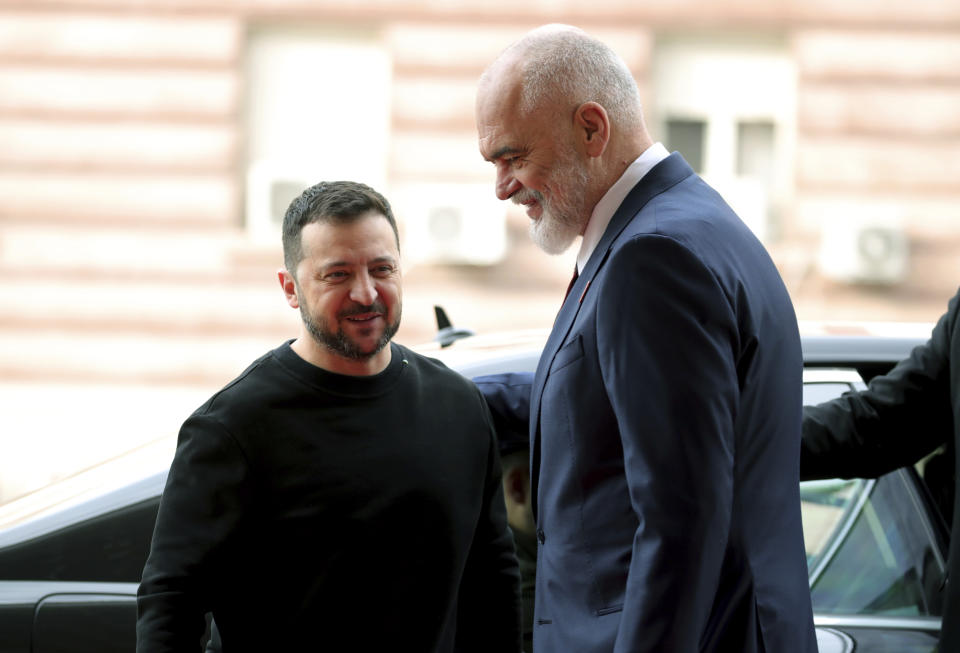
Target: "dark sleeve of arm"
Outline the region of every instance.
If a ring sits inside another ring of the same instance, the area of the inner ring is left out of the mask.
[[[177,448],[162,497],[149,555],[138,591],[137,652],[144,653],[199,651],[205,626],[204,614],[211,609],[208,593],[214,582],[216,565],[241,517],[242,490],[247,472],[247,465],[235,441],[210,418],[195,415],[188,419],[181,429]]]
[[[949,391],[950,379],[949,347],[957,311],[957,297],[953,298],[949,309],[935,327],[930,340],[917,348],[886,375],[875,377],[864,391],[848,393],[838,399],[804,408],[801,450],[801,480],[838,477],[876,477],[903,466],[912,465],[951,437],[953,425]]]
[[[533,373],[505,373],[492,375],[476,376],[473,380],[483,395],[492,415],[497,434],[510,433],[529,433],[530,398],[533,378]]]
[[[619,426],[630,501],[638,519],[615,651],[694,651],[706,623],[722,565],[733,500],[734,419],[740,394],[734,357],[737,333],[733,312],[714,276],[694,254],[672,239],[649,235],[627,243],[607,261],[607,279],[597,300],[597,348],[603,382]]]
[[[484,652],[493,651],[516,652],[521,651],[521,605],[519,585],[520,575],[512,538],[507,524],[497,443],[487,408],[478,396],[486,420],[489,442],[481,511],[460,589],[458,607],[457,650],[461,652]]]

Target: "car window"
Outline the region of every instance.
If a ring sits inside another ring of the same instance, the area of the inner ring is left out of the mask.
[[[801,482],[800,487],[803,527],[808,566],[811,576],[822,566],[844,534],[844,525],[851,521],[853,513],[857,508],[857,503],[863,496],[865,481],[858,479],[849,480],[832,479],[831,480]]]
[[[936,550],[930,527],[926,521],[913,487],[914,477],[906,470],[899,470],[874,481],[841,481],[817,485],[801,484],[805,537],[807,544],[814,612],[825,614],[867,614],[897,616],[941,616],[940,589],[944,576],[943,562]]]
[[[37,537],[0,546],[0,580],[91,581],[112,582],[138,582],[147,556],[160,498],[156,497],[89,519],[74,523]]]
[[[833,399],[839,396],[843,393],[852,389],[850,383],[826,382],[805,382],[803,388],[803,405],[812,405]]]
[[[842,479],[803,482],[800,486],[803,525],[814,612],[820,614],[911,616],[941,616],[941,590],[945,569],[930,520],[917,491],[920,479],[911,469],[898,470],[876,480]],[[846,382],[812,382],[808,379],[804,384],[804,405],[831,400],[856,386]]]

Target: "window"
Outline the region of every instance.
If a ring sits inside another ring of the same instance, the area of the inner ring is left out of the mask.
[[[939,616],[942,611],[940,587],[944,578],[945,569],[933,542],[931,529],[924,519],[910,479],[912,471],[898,470],[875,481],[830,481],[801,485],[805,540],[807,544],[814,612],[825,614],[880,614],[890,616]]]
[[[392,68],[390,53],[378,29],[305,23],[299,25],[270,23],[253,27],[249,32],[246,57],[245,142],[247,184],[246,221],[251,234],[274,243],[287,206],[306,187],[325,179],[353,179],[382,190],[387,176]]]
[[[0,549],[0,580],[88,581],[109,582],[138,582],[148,554],[154,525],[159,505],[159,496],[104,514],[70,523],[53,532],[17,543],[13,543]]]
[[[697,172],[720,193],[761,241],[777,238],[783,231],[784,207],[790,205],[793,186],[793,155],[795,136],[795,70],[789,42],[782,33],[752,34],[690,32],[658,34],[651,70],[652,92],[648,112],[654,137],[663,140],[669,149],[679,151]]]
[[[679,151],[697,174],[703,173],[706,123],[702,120],[668,119],[666,123],[666,146],[669,151]]]
[[[944,560],[937,545],[937,527],[920,494],[921,481],[914,469],[900,469],[876,480],[842,479],[803,482],[800,486],[803,527],[814,612],[823,615],[882,615],[890,617],[921,616],[940,616],[942,612],[942,584],[945,572]],[[804,405],[830,400],[854,388],[851,382],[830,378],[837,370],[807,370],[803,389]]]
[[[741,121],[737,123],[736,153],[736,174],[741,177],[750,177],[761,181],[764,186],[768,188],[773,184],[776,161],[774,157],[774,125],[772,121]]]

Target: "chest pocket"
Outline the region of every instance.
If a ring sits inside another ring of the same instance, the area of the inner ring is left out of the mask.
[[[578,333],[573,340],[563,346],[556,354],[550,368],[550,372],[553,373],[575,362],[583,357],[584,353],[583,345],[581,336]]]

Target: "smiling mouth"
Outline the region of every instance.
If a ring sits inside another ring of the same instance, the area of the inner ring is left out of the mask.
[[[540,209],[541,207],[539,201],[533,199],[520,203],[525,207],[527,216],[531,219],[535,220],[539,218]]]
[[[523,189],[513,195],[510,199],[513,203],[522,206],[526,209],[527,216],[532,219],[537,219],[538,215],[535,214],[542,204],[541,199],[538,194],[533,192],[528,189]]]
[[[363,314],[358,314],[346,316],[345,320],[357,323],[364,323],[369,322],[381,316],[380,313],[361,313]]]

